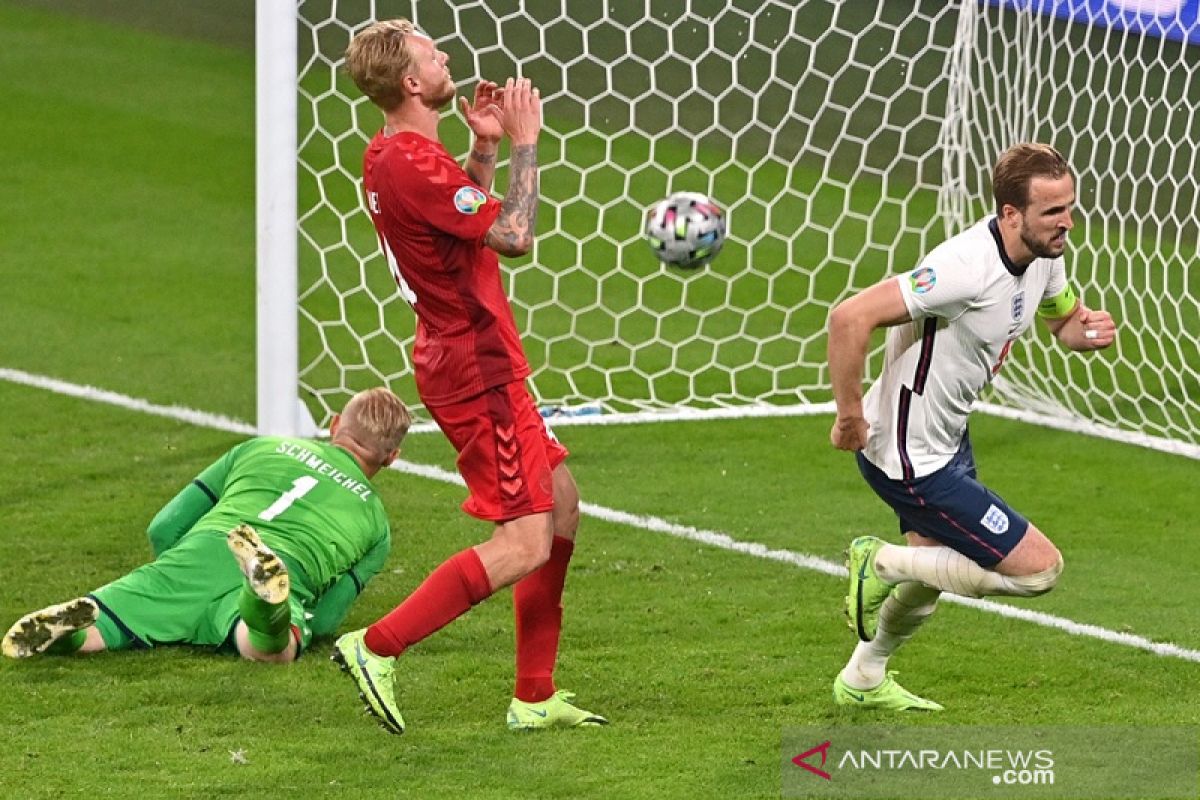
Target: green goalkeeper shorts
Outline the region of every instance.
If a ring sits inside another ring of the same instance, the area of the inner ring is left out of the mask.
[[[225,531],[192,530],[155,560],[96,590],[90,596],[98,602],[101,613],[96,625],[109,650],[152,647],[164,644],[188,644],[237,651],[231,634],[240,618],[238,604],[244,578],[227,545]],[[305,606],[311,606],[314,599],[300,580],[292,580],[289,601],[291,623],[300,633],[300,648],[306,648],[312,636],[306,617]]]

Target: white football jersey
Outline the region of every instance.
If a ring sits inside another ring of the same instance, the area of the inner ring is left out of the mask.
[[[1014,340],[1033,323],[1039,303],[1062,292],[1067,283],[1063,258],[1037,258],[1024,269],[1015,267],[1004,252],[994,217],[989,217],[933,249],[912,273],[895,277],[913,321],[887,330],[884,370],[864,398],[864,415],[871,428],[864,456],[895,481],[929,475],[949,462],[961,444],[972,404],[1001,367]]]

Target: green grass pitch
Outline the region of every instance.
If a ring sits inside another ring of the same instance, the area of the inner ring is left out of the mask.
[[[778,798],[783,728],[889,722],[901,725],[1197,725],[1200,717],[1190,696],[1200,665],[946,603],[893,663],[907,686],[946,705],[938,717],[863,718],[832,706],[829,685],[854,644],[841,616],[842,579],[638,528],[586,516],[568,586],[559,683],[614,722],[606,729],[514,737],[503,727],[512,674],[511,602],[504,592],[407,654],[396,673],[409,733],[390,738],[364,716],[322,641],[290,668],[263,666],[184,649],[0,663],[0,792],[7,797],[220,797],[267,793],[301,797],[424,798]],[[249,421],[254,414],[253,58],[245,48],[155,34],[0,1],[0,45],[3,173],[0,177],[0,366]],[[143,531],[155,510],[239,436],[0,380],[3,444],[0,454],[0,622],[101,585],[150,557]],[[1196,462],[991,418],[979,418],[971,430],[984,479],[1046,530],[1065,552],[1067,570],[1057,591],[1020,605],[1078,622],[1200,650]],[[559,429],[586,502],[834,561],[852,536],[894,529],[888,513],[861,481],[849,457],[828,448],[828,417]],[[460,487],[392,472],[378,479],[396,533],[392,561],[352,610],[348,625],[364,625],[392,607],[445,557],[487,533],[458,510]],[[452,453],[439,435],[413,435],[403,457],[452,470]]]

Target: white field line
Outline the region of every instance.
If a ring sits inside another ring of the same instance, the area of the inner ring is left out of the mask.
[[[581,501],[581,513],[607,521],[701,543],[709,546],[783,563],[844,579],[849,575],[844,566],[822,558],[784,549],[773,549],[763,544],[738,540],[724,533],[675,524],[656,517],[633,514]],[[1170,656],[1200,663],[1200,652],[1168,643],[1155,642],[1140,636],[1110,630],[1099,626],[1076,622],[1069,619],[988,600],[968,598],[945,593],[944,600],[1009,618],[1017,619],[1068,633],[1144,650],[1162,656]],[[398,462],[392,468],[413,475],[464,486],[460,476],[435,466]]]
[[[822,558],[784,549],[774,549],[760,543],[740,541],[724,533],[675,524],[656,517],[629,513],[587,502],[581,502],[581,513],[609,522],[667,535],[742,554],[782,563],[844,579],[848,573],[842,565]],[[175,406],[163,406],[94,387],[82,386],[15,370],[0,368],[0,379],[50,391],[186,422],[194,425],[250,435],[255,433],[252,425],[226,417]],[[1173,657],[1200,663],[1200,652],[1169,643],[1156,642],[1137,635],[1119,632],[1053,615],[988,600],[967,598],[946,594],[944,600],[1001,616],[1020,620],[1067,633],[1143,650],[1160,656]],[[419,464],[401,460],[392,465],[393,469],[407,474],[462,486],[464,482],[459,475],[436,466]]]
[[[256,433],[253,425],[224,416],[202,412],[182,407],[158,405],[139,399],[95,387],[76,384],[8,368],[0,368],[0,379],[60,394],[117,406],[127,409],[186,422],[199,426],[252,436]]]

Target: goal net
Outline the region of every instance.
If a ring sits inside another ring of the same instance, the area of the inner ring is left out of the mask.
[[[1068,4],[1033,3],[1059,12],[1072,5],[1073,20],[1001,7],[964,7],[950,64],[948,100],[940,148],[945,156],[942,207],[951,230],[960,229],[990,204],[990,174],[993,156],[1014,141],[1052,142],[1068,156],[1077,177],[1078,212],[1068,251],[1068,272],[1086,304],[1111,310],[1121,330],[1116,347],[1095,356],[1066,356],[1047,334],[1023,339],[994,383],[991,399],[1017,415],[1043,415],[1065,426],[1200,457],[1200,275],[1195,266],[1200,228],[1200,125],[1195,114],[1200,100],[1200,28],[1195,1],[1097,0]]]
[[[1196,105],[1196,54],[1182,44],[1081,26],[972,2],[864,3],[743,0],[422,0],[418,2],[307,0],[299,4],[299,397],[320,425],[356,390],[385,381],[415,405],[409,360],[415,317],[393,284],[358,191],[362,150],[382,119],[342,73],[342,55],[352,34],[372,19],[406,15],[450,54],[450,69],[467,97],[478,79],[526,75],[541,89],[545,121],[539,153],[543,199],[536,246],[528,258],[506,261],[504,274],[533,371],[531,386],[543,406],[603,408],[606,414],[671,411],[728,414],[830,409],[831,394],[825,360],[825,321],[831,305],[885,276],[911,269],[925,252],[987,210],[987,175],[996,153],[1018,139],[1050,140],[1065,150],[1079,172],[1081,227],[1072,240],[1072,270],[1086,303],[1112,309],[1125,326],[1116,352],[1090,361],[1051,350],[1043,336],[1012,355],[988,408],[1015,407],[1043,416],[1195,447],[1200,435],[1197,382],[1197,290],[1187,271],[1195,251],[1196,129],[1185,107]],[[688,274],[661,267],[641,236],[643,213],[653,202],[678,189],[708,193],[728,212],[729,239],[715,263]],[[451,153],[466,153],[468,131],[460,119],[446,119],[441,132]],[[502,159],[494,187],[501,193],[508,182]]]

